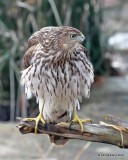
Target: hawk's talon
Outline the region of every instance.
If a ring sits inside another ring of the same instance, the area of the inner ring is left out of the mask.
[[[84,120],[80,119],[76,113],[76,110],[74,113],[74,117],[72,121],[71,125],[74,123],[79,123],[81,131],[82,133],[84,130],[83,123],[87,123],[88,122],[92,123],[93,122],[89,119]]]
[[[92,123],[92,120],[88,119],[82,119],[84,120],[80,119],[82,123],[88,123],[86,122]]]
[[[35,118],[27,118],[24,120],[29,121],[35,121],[35,134],[37,134],[38,130],[38,125],[40,120],[44,126],[45,125],[45,121],[43,117],[42,113],[38,113],[40,114]]]

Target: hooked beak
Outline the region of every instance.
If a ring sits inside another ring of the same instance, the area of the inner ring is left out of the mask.
[[[83,34],[80,38],[80,41],[82,45],[85,45],[86,43],[86,39],[84,35]]]
[[[86,39],[85,36],[82,42],[82,45],[85,45],[86,43]]]

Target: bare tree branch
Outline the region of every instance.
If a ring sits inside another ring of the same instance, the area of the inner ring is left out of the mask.
[[[87,124],[87,122],[84,126],[84,131],[82,134],[80,130],[79,124],[73,124],[70,129],[69,126],[70,125],[64,126],[50,124],[46,124],[45,126],[40,122],[39,121],[38,130],[38,134],[43,134],[54,135],[67,138],[68,139],[78,139],[95,142],[105,143],[114,145],[118,146],[122,148],[128,148],[128,122],[122,120],[113,116],[109,115],[107,115],[106,119],[108,123],[101,122],[98,124]],[[24,119],[22,119],[18,126],[19,130],[22,134],[33,133],[34,133],[35,129],[35,121],[28,121]]]

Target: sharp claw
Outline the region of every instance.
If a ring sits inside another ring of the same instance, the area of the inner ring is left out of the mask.
[[[46,130],[47,128],[47,127],[46,123],[43,125]]]
[[[69,128],[70,130],[73,123],[73,121],[72,121],[69,126]]]

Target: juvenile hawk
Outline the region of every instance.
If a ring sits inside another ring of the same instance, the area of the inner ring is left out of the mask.
[[[83,96],[89,98],[90,92],[90,88],[94,78],[93,67],[90,61],[86,48],[81,44],[85,40],[85,36],[78,30],[72,27],[66,26],[61,27],[46,27],[36,32],[29,38],[28,43],[28,49],[23,58],[24,70],[20,73],[22,73],[21,79],[21,83],[25,88],[26,97],[30,98],[32,95],[36,96],[37,101],[39,104],[39,108],[40,114],[36,119],[35,117],[36,122],[35,133],[37,130],[39,119],[43,123],[47,122],[48,123],[52,123],[56,124],[62,122],[79,122],[82,132],[83,130],[83,120],[79,119],[77,115],[77,108],[80,109],[79,101]]]

